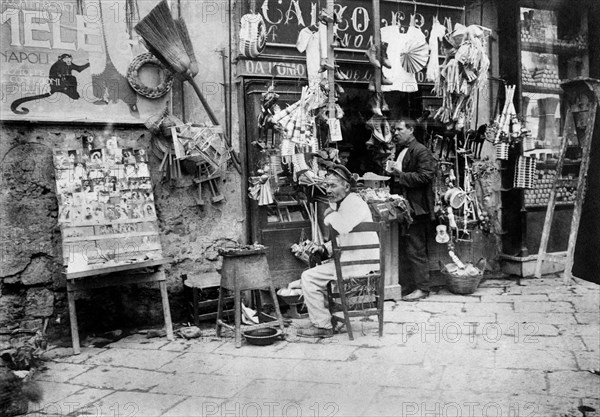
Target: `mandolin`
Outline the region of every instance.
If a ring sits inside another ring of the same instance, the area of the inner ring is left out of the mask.
[[[265,23],[261,14],[255,12],[255,0],[251,0],[251,13],[245,14],[241,19],[241,24],[239,44],[239,52],[241,56],[248,58],[255,58],[262,53],[266,45],[266,37],[267,35]]]
[[[439,225],[437,226],[436,227],[436,235],[435,239],[437,243],[443,244],[444,243],[448,243],[450,239],[450,237],[447,232],[447,228],[446,225]]]

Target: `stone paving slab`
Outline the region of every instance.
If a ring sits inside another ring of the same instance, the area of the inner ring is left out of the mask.
[[[560,371],[556,372],[548,373],[549,386],[550,386],[549,394],[554,395],[568,397],[581,397],[600,398],[600,385],[598,376],[586,371]]]
[[[592,369],[596,369],[596,370],[600,369],[600,354],[597,352],[593,352],[573,351],[578,367],[578,369],[586,371]]]
[[[577,369],[577,363],[573,354],[560,350],[534,350],[521,350],[518,354],[513,350],[500,350],[496,351],[496,364],[498,368],[517,369],[532,369],[552,371],[559,370],[573,370]]]
[[[593,324],[598,323],[600,314],[600,312],[590,313],[592,312],[579,313],[575,312],[575,318],[578,324]]]
[[[187,373],[179,373],[177,374],[165,374],[159,379],[155,378],[152,386],[150,392],[166,394],[220,398],[224,399],[230,397],[252,382],[252,378],[240,378],[236,376],[211,375],[207,374]]]
[[[245,398],[255,400],[268,400],[275,401],[296,402],[302,400],[314,390],[316,382],[294,381],[275,379],[255,379],[242,389],[230,394],[235,394],[235,401],[241,398]]]
[[[446,367],[442,376],[440,387],[443,390],[452,390],[458,387],[470,387],[469,391],[477,393],[496,392],[504,393],[523,392],[535,394],[543,394],[547,393],[547,389],[545,379],[545,375],[544,371],[516,369],[501,369],[487,370],[484,372],[477,367],[459,367],[455,365]]]
[[[483,302],[478,304],[470,303],[472,304],[465,304],[465,308],[464,313],[470,316],[483,316],[491,314],[513,313],[515,311],[514,308],[513,303],[502,303],[492,304]]]
[[[443,302],[429,301],[429,298],[421,301],[414,303],[420,311],[428,313],[458,314],[464,311],[466,303],[456,302]],[[402,307],[405,305],[403,303]]]
[[[52,404],[47,406],[46,411],[50,410],[51,406],[54,407],[58,410],[60,414],[66,415],[72,412],[77,411],[78,414],[88,414],[95,415],[95,407],[88,407],[88,405],[96,403],[99,400],[115,392],[114,390],[108,390],[84,387],[80,387],[80,390],[67,397],[57,401]]]
[[[393,367],[388,364],[371,364],[358,370],[354,361],[343,361],[345,362],[334,361],[314,360],[309,364],[302,362],[285,374],[280,375],[284,379],[294,381],[334,383],[338,383],[341,381],[354,382],[358,379],[366,385],[371,384],[377,384],[392,378],[392,371]]]
[[[562,417],[571,410],[576,409],[581,403],[581,398],[565,397],[559,397],[551,395],[533,395],[526,393],[519,393],[510,396],[510,401],[513,406],[512,408],[515,412],[514,416],[543,416]]]
[[[302,364],[306,366],[301,360],[295,359],[263,358],[255,358],[250,361],[246,358],[234,357],[229,357],[223,366],[218,369],[213,373],[218,375],[246,377],[251,376],[256,379],[281,378],[290,372],[298,366]]]
[[[121,392],[115,392],[99,400],[94,402],[85,409],[88,415],[112,417],[119,416],[159,416],[177,404],[185,400],[185,396],[159,394],[143,392],[131,392],[123,391]]]
[[[173,406],[163,413],[162,416],[169,417],[196,416],[218,416],[227,415],[225,411],[221,406],[224,401],[223,399],[219,399],[202,397],[187,397],[182,401]]]
[[[319,343],[303,343],[305,339],[300,338],[298,342],[293,343],[289,343],[283,348],[274,352],[272,356],[274,358],[301,359],[321,360],[342,361],[348,360],[352,354],[360,348],[353,346],[345,346],[339,338],[324,339]]]
[[[232,360],[231,356],[206,353],[184,352],[169,362],[161,366],[156,368],[160,371],[168,373],[199,373],[208,374],[213,373],[227,365]]]
[[[165,337],[147,338],[146,335],[138,334],[134,334],[132,335],[110,344],[110,348],[122,348],[126,349],[147,350],[156,350],[166,346],[170,343]]]
[[[592,351],[598,352],[600,349],[600,335],[580,335],[581,338],[587,349],[587,350]]]
[[[94,367],[92,364],[78,364],[70,363],[50,362],[46,362],[43,367],[43,371],[39,374],[38,379],[43,381],[60,382],[66,382],[71,380],[77,376],[86,372]]]
[[[440,392],[438,402],[422,405],[421,408],[425,411],[429,410],[431,415],[440,416],[475,416],[479,417],[498,416],[526,416],[529,414],[517,414],[517,409],[520,413],[528,408],[523,405],[511,399],[509,394],[498,392],[473,393],[472,390],[466,391],[454,388],[445,390]]]
[[[411,312],[403,311],[402,308],[396,308],[395,310],[389,311],[384,312],[384,323],[394,323],[417,322],[423,322],[428,320],[432,315],[431,313],[421,311],[415,312]]]
[[[526,312],[519,313],[513,312],[501,312],[497,314],[497,322],[502,323],[507,323],[511,324],[518,323],[529,323],[541,325],[541,324],[562,325],[567,325],[574,328],[577,323],[577,321],[573,313],[554,313],[548,314],[544,313]]]
[[[44,413],[62,415],[65,407],[61,401],[78,392],[82,391],[85,387],[69,384],[38,380],[38,384],[43,393],[43,397],[41,403],[30,403],[29,408],[29,414],[34,413]]]
[[[159,381],[165,374],[154,371],[118,367],[102,366],[98,366],[70,380],[71,383],[95,388],[119,390],[141,390],[145,391],[158,384]]]
[[[554,302],[552,303],[535,301],[516,301],[514,305],[514,311],[518,313],[574,313],[574,308],[572,304],[568,302]]]
[[[331,415],[349,416],[354,415],[361,415],[364,410],[380,390],[379,386],[375,384],[359,383],[346,383],[342,382],[337,384],[323,383],[317,383],[311,390],[299,403],[301,410],[313,411],[302,415],[318,415],[322,416]]]
[[[480,328],[486,324],[496,322],[496,313],[478,314],[462,313],[458,315],[448,314],[435,314],[427,321],[426,328],[431,323],[439,323],[445,332],[464,333],[471,333],[474,329],[476,327]]]
[[[467,351],[460,345],[456,346],[446,344],[444,345],[434,346],[426,348],[425,362],[430,361],[435,364],[451,366],[458,363],[465,358],[466,351],[468,354],[469,360],[477,364],[482,368],[482,372],[486,372],[486,368],[494,368],[497,364],[497,353],[493,350],[474,349]]]
[[[136,349],[126,349],[112,347],[88,359],[86,363],[98,365],[102,365],[119,366],[140,369],[157,369],[166,364],[172,361],[182,354],[180,352],[176,352],[156,350],[151,350],[141,353]]]
[[[412,414],[416,416],[427,415],[425,410],[432,404],[440,403],[439,391],[428,391],[409,388],[383,387],[366,407],[362,413],[363,416],[387,416],[406,416]]]
[[[580,336],[547,336],[532,334],[515,334],[511,335],[506,333],[498,337],[490,335],[483,335],[477,334],[474,339],[478,348],[483,349],[493,349],[499,351],[509,350],[514,353],[519,351],[528,350],[536,350],[540,351],[556,349],[563,352],[576,351],[584,351],[587,349]]]
[[[57,362],[79,363],[80,364],[85,362],[92,357],[106,350],[105,348],[86,347],[82,347],[80,355],[73,355],[72,347],[55,347],[51,348],[42,354],[42,359],[49,360]]]
[[[520,294],[504,293],[500,295],[489,295],[481,298],[481,302],[486,303],[504,303],[527,302],[546,302],[550,300],[548,294]]]
[[[378,349],[368,348],[358,348],[353,354],[352,360],[357,362],[399,364],[418,364],[422,362],[425,354],[424,350],[418,350],[407,347],[383,347]]]

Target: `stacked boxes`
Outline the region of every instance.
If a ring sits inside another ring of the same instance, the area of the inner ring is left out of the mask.
[[[542,207],[547,206],[553,184],[556,180],[557,183],[556,198],[556,203],[569,203],[574,202],[576,197],[577,179],[570,176],[566,178],[560,178],[556,179],[557,172],[553,169],[537,169],[533,186],[533,189],[529,189],[525,191],[525,205],[531,207]]]
[[[552,69],[547,65],[543,68],[535,68],[532,75],[530,71],[523,66],[521,71],[522,75],[522,82],[524,86],[528,86],[541,88],[554,89],[559,89],[561,81],[558,76],[558,73],[556,69]]]

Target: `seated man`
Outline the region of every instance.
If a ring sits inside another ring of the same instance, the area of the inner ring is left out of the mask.
[[[336,165],[331,168],[326,177],[327,196],[332,207],[326,209],[324,215],[324,225],[333,227],[339,234],[338,242],[341,246],[350,245],[379,243],[377,232],[360,232],[350,233],[357,225],[363,222],[372,222],[372,215],[366,202],[357,194],[351,191],[354,184],[354,179],[348,169],[341,165]],[[331,281],[336,280],[335,265],[333,261],[329,261],[303,272],[301,278],[302,290],[312,327],[298,330],[298,336],[305,337],[331,337],[333,333],[331,315],[326,304],[327,284]],[[378,265],[367,264],[343,267],[342,274],[344,279],[364,275],[378,268]],[[360,250],[349,252],[353,260],[358,260],[367,255]],[[315,250],[320,253],[331,252],[331,245],[329,241],[328,248],[324,245]],[[372,259],[371,255],[363,259]]]

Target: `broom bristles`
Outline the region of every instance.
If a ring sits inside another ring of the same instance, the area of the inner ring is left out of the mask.
[[[177,29],[166,0],[162,0],[159,4],[152,9],[149,14],[142,19],[135,27],[136,31],[157,54],[153,52],[169,69],[176,73],[182,74],[189,71],[191,63]]]
[[[187,54],[190,59],[190,70],[192,74],[192,77],[195,77],[199,71],[199,67],[194,50],[189,31],[185,22],[182,17],[175,20],[176,27],[178,31],[184,47],[185,47]]]

